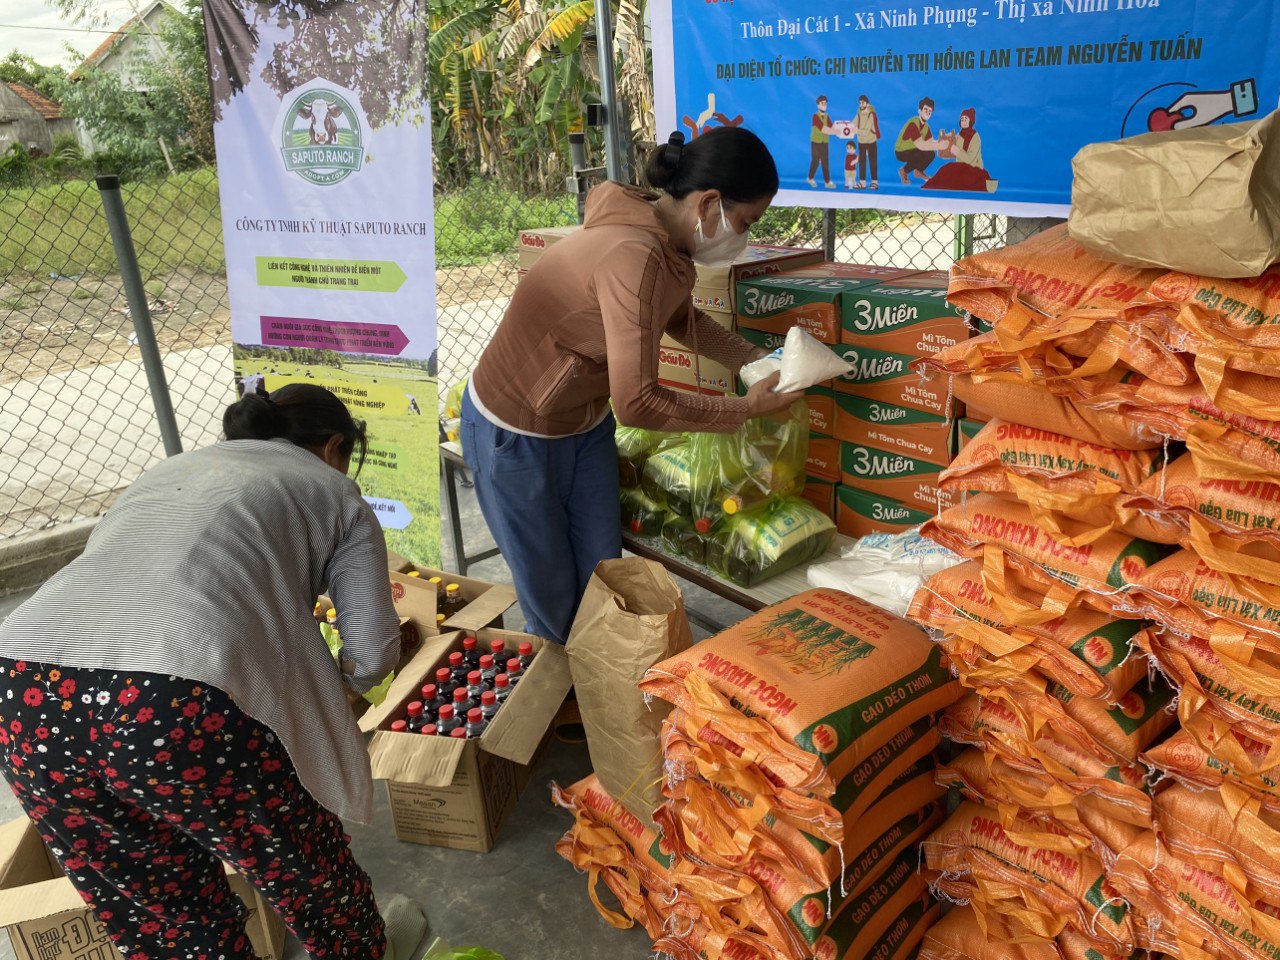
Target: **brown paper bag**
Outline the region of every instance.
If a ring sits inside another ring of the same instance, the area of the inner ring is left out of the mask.
[[[1073,158],[1074,182],[1068,232],[1089,252],[1109,260],[1212,277],[1257,277],[1280,258],[1280,123],[1274,113],[1259,121],[1171,130],[1086,146]]]
[[[660,732],[671,706],[657,699],[647,705],[637,685],[650,667],[691,646],[692,638],[680,590],[660,564],[637,557],[601,561],[589,582],[568,640],[566,648],[594,771],[606,790],[644,823],[652,824],[652,813],[663,800],[660,787],[663,772]]]

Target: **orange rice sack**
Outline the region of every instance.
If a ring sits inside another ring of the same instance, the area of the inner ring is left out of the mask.
[[[1134,638],[1180,690],[1179,709],[1185,716],[1201,710],[1222,718],[1247,736],[1264,744],[1274,744],[1280,752],[1280,691],[1280,656],[1260,648],[1254,648],[1251,666],[1245,667],[1229,655],[1230,644],[1220,632],[1211,639],[1150,630]],[[1258,691],[1259,676],[1270,682],[1270,691]],[[1253,638],[1242,631],[1238,636],[1246,646]]]
[[[829,805],[817,813],[778,805],[768,796],[744,794],[726,785],[712,785],[695,776],[671,776],[666,789],[673,802],[665,806],[660,819],[676,850],[730,869],[746,870],[753,859],[768,858],[783,862],[821,888],[837,880],[848,861],[849,849],[867,838],[864,817],[883,795],[893,792],[899,803],[912,802],[899,810],[918,809],[938,798],[932,788],[933,752],[942,740],[932,717],[925,717],[884,745],[841,782]],[[667,758],[694,757],[694,750],[679,728],[679,716],[667,734]]]
[[[1046,774],[1011,766],[997,755],[968,748],[938,770],[938,784],[945,787],[955,787],[967,798],[998,810],[1003,824],[1008,831],[1018,816],[1036,822],[1051,821],[1075,839],[1072,846],[1078,849],[1090,848],[1104,864],[1113,863],[1117,855],[1141,833],[1142,828],[1114,819],[1105,803],[1098,802],[1090,794],[1076,795]]]
[[[1269,746],[1253,739],[1234,729],[1229,729],[1222,738],[1218,737],[1209,719],[1201,712],[1184,718],[1183,726],[1168,739],[1148,750],[1143,760],[1154,769],[1196,790],[1238,790],[1241,794],[1259,801],[1264,809],[1273,814],[1280,814],[1280,766],[1266,767]],[[1247,759],[1243,769],[1224,757],[1214,755],[1220,753],[1234,753]]]
[[[938,649],[918,627],[860,599],[837,591],[817,588],[760,611],[730,629],[650,669],[640,687],[646,693],[675,704],[685,717],[687,737],[698,742],[707,770],[721,765],[741,774],[755,764],[767,777],[743,793],[776,793],[780,788],[830,798],[844,777],[905,728],[952,703],[960,692]],[[698,735],[705,728],[731,745],[716,743]]]
[[[972,559],[982,558],[988,591],[1008,596],[1010,591],[1002,585],[1006,565],[1018,573],[1058,585],[1048,598],[1055,603],[1010,619],[1016,625],[1047,621],[1084,602],[1104,611],[1114,610],[1136,581],[1144,575],[1151,565],[1171,553],[1173,548],[1110,532],[1082,545],[1065,544],[1058,536],[1040,528],[1028,506],[982,493],[924,523],[922,533],[957,554]],[[1067,521],[1061,526],[1068,539],[1075,539],[1087,528]]]
[[[907,618],[952,638],[942,642],[963,681],[966,669],[974,680],[986,684],[1021,686],[1032,669],[1079,695],[1117,702],[1147,671],[1144,659],[1132,656],[1131,638],[1142,626],[1136,620],[1117,620],[1097,611],[1080,609],[1042,624],[1014,627],[1007,624],[1000,603],[1011,603],[1022,609],[1043,607],[1044,599],[1029,592],[1026,584],[1014,586],[1024,592],[1010,599],[987,592],[982,566],[970,560],[932,576],[915,595]]]
[[[1194,457],[1185,454],[1148,479],[1125,503],[1126,508],[1137,511],[1177,533],[1175,542],[1194,549],[1193,532],[1203,547],[1208,542],[1211,554],[1206,558],[1211,564],[1215,555],[1214,544],[1238,553],[1252,546],[1267,546],[1273,551],[1280,551],[1280,485],[1263,479],[1202,479],[1198,474]],[[1269,582],[1276,582],[1273,575],[1266,578]],[[1193,531],[1193,522],[1201,529]],[[1274,554],[1267,559],[1278,559]]]
[[[1059,733],[1052,724],[1041,725],[1029,739],[1021,717],[1006,704],[970,694],[946,711],[938,724],[945,737],[995,755],[1012,767],[1047,776],[1076,796],[1092,798],[1111,817],[1122,822],[1140,826],[1149,825],[1152,813],[1151,799],[1147,791],[1147,770],[1141,763],[1111,763]]]
[[[940,912],[939,906],[930,896],[927,885],[919,873],[920,852],[912,845],[882,868],[858,895],[849,897],[838,910],[814,945],[811,955],[818,960],[863,960],[884,951],[886,935],[893,942],[918,944],[924,933],[936,920]]]
[[[1002,421],[992,421],[972,440],[941,476],[940,485],[944,490],[986,492],[1025,502],[1043,528],[1061,536],[1064,518],[1076,521],[1092,530],[1084,535],[1092,540],[1106,531],[1123,527],[1146,539],[1158,538],[1159,542],[1176,542],[1176,527],[1165,530],[1148,521],[1137,527],[1128,527],[1129,521],[1146,519],[1118,510],[1126,496],[1134,494],[1155,470],[1163,457],[1155,451],[1131,451],[1102,447],[1045,430]]]
[[[1236,889],[1250,899],[1280,904],[1280,817],[1263,809],[1260,803],[1237,792],[1197,791],[1175,784],[1155,796],[1156,830],[1163,842],[1178,856],[1191,862],[1214,861],[1216,872],[1222,873]]]
[[[920,949],[919,960],[1063,960],[1054,942],[1043,938],[1015,944],[1012,926],[998,915],[983,917],[971,906],[965,905],[954,908],[926,933]]]
[[[1161,447],[1164,437],[1157,429],[1098,404],[1096,408],[1078,402],[1070,397],[1058,396],[1038,384],[1006,380],[981,380],[969,375],[953,376],[951,387],[956,398],[964,402],[969,409],[988,419],[1001,418],[1011,422],[1035,426],[1101,446],[1129,450],[1153,450]]]
[[[1094,323],[1122,317],[1136,307],[1145,306],[1144,296],[1163,271],[1116,264],[1091,255],[1070,237],[1064,224],[1036,234],[1021,243],[965,257],[951,267],[947,298],[953,305],[997,326],[1003,324],[1016,329],[1035,326],[1060,331],[1067,325],[1061,322],[1086,308]],[[1090,324],[1075,325],[1085,330]]]
[[[1063,831],[1040,824],[1023,823],[1014,835],[1005,830],[996,811],[975,803],[965,801],[922,847],[925,877],[946,897],[972,903],[980,913],[999,915],[1010,921],[1016,934],[1054,938],[1069,928],[1102,950],[1130,951],[1135,943],[1125,904],[1109,889],[1103,864],[1089,850],[1073,851],[1064,842]]]
[[[724,870],[695,860],[678,859],[673,863],[672,880],[674,893],[673,914],[706,922],[713,931],[728,936],[743,934],[760,936],[779,956],[799,960],[806,960],[810,946],[800,938],[788,919],[769,899],[759,884],[743,874]]]
[[[1264,642],[1272,650],[1280,636],[1280,599],[1274,586],[1250,578],[1216,571],[1193,551],[1181,550],[1167,557],[1140,576],[1126,601],[1127,609],[1159,621],[1177,633],[1204,637],[1229,637],[1226,625],[1233,624],[1256,636],[1254,643]],[[1220,645],[1224,656],[1234,660],[1228,641],[1224,639]]]
[[[1229,280],[1197,277],[1177,272],[1166,273],[1152,283],[1147,300],[1177,309],[1173,323],[1195,341],[1216,347],[1231,356],[1245,358],[1274,365],[1279,361],[1274,351],[1280,347],[1280,265],[1275,265],[1258,277]]]
[[[639,921],[652,938],[661,935],[665,913],[662,904],[673,894],[668,874],[673,862],[669,850],[660,835],[645,825],[609,795],[594,774],[567,788],[552,786],[553,803],[574,814],[575,824],[555,846],[559,854],[589,876],[588,891],[591,900],[603,918],[616,928],[626,929]],[[621,915],[607,908],[600,899],[598,886],[602,881],[622,906]]]
[[[1280,923],[1274,918],[1274,904],[1244,901],[1208,859],[1192,862],[1176,855],[1148,831],[1121,855],[1109,878],[1111,884],[1132,906],[1133,927],[1138,946],[1184,960],[1273,960],[1280,948]]]

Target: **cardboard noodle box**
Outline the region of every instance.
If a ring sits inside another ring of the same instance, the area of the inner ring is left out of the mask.
[[[497,585],[452,573],[406,563],[390,571],[392,595],[398,613],[413,620],[421,626],[428,626],[431,633],[436,633],[436,587],[428,581],[438,575],[447,584],[457,583],[468,605],[443,623],[445,630],[468,630],[473,632],[491,626],[501,627],[503,614],[516,602],[515,588],[504,584]],[[418,577],[407,575],[416,570]]]
[[[943,467],[920,458],[877,447],[855,444],[841,443],[841,481],[844,485],[899,502],[915,508],[936,512],[940,506],[944,508],[952,506],[958,501],[956,494],[938,489],[938,484]]]
[[[834,263],[821,264],[739,281],[736,291],[736,310],[739,326],[783,336],[793,327],[798,326],[820,341],[832,345],[840,343],[844,305],[856,291],[877,281],[909,275],[909,271],[887,268]]]
[[[959,310],[946,301],[948,275],[940,271],[892,279],[864,286],[843,300],[841,339],[843,343],[867,347],[887,352],[919,356],[935,354],[969,337],[972,331]]]
[[[986,424],[982,421],[969,417],[956,420],[956,438],[955,449],[957,455],[973,440]]]
[[[816,386],[806,390],[806,401],[808,406],[810,430],[811,436],[828,437],[835,436],[837,419],[836,396],[831,388],[823,386]]]
[[[805,486],[800,496],[807,500],[823,513],[835,521],[836,517],[836,496],[837,484],[831,481],[813,477],[807,477]]]
[[[843,345],[836,351],[850,351],[849,362],[854,363],[856,354],[855,373],[832,381],[836,394],[848,394],[883,403],[912,408],[950,419],[961,416],[964,408],[952,395],[949,376],[925,379],[912,370],[905,375],[897,374],[897,364],[906,358],[896,355],[871,356],[860,348]],[[865,380],[857,375],[860,370],[870,374]]]
[[[567,657],[560,646],[538,638],[508,631],[487,629],[475,632],[483,649],[500,637],[514,650],[524,640],[534,645],[535,656],[530,668],[482,737],[473,741],[389,731],[391,721],[405,717],[405,704],[419,697],[419,691],[453,650],[462,650],[463,632],[431,638],[394,681],[385,702],[360,717],[360,730],[372,734],[368,747],[374,779],[385,779],[396,836],[403,841],[486,853],[493,847],[502,826],[531,777],[531,771],[548,742],[551,725],[572,684]]]
[[[536,264],[551,246],[581,229],[579,225],[574,226],[539,228],[519,232],[517,245],[519,254],[518,259],[519,269],[526,272]]]
[[[25,817],[0,826],[0,926],[4,927],[17,960],[115,960],[121,955],[43,843],[35,825]],[[224,865],[231,888],[249,908],[247,931],[254,952],[263,960],[284,960],[285,926],[270,905],[251,887],[247,880]]]
[[[695,297],[726,304],[715,309],[732,314],[736,312],[736,286],[742,280],[821,262],[824,258],[822,250],[752,244],[732,265],[717,267],[698,266],[694,289]]]
[[[806,474],[812,477],[834,483],[841,480],[841,466],[840,462],[841,442],[833,438],[814,437],[810,436],[806,464]]]
[[[733,391],[736,378],[730,369],[706,357],[699,357],[669,337],[664,335],[660,344],[658,378],[659,383],[666,388],[710,395],[726,395]]]
[[[953,424],[939,415],[840,393],[836,397],[836,438],[844,442],[903,452],[941,466],[948,466],[952,461]]]
[[[875,533],[896,534],[923,523],[932,518],[935,513],[887,497],[883,497],[863,490],[841,485],[837,490],[838,503],[836,520],[838,532],[849,537],[859,538]]]

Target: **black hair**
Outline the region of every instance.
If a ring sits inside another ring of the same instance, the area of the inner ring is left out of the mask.
[[[934,109],[935,105],[934,101],[928,97],[921,99],[918,105],[921,109],[925,108]]]
[[[354,420],[343,402],[330,391],[316,384],[289,383],[268,396],[255,393],[248,394],[226,408],[223,418],[223,430],[227,440],[255,439],[259,440],[286,439],[298,446],[306,448],[323,447],[335,434],[344,437],[338,451],[345,457],[351,457],[358,448],[359,455],[356,472],[357,477],[365,460],[367,441],[365,422]]]
[[[827,95],[821,95],[816,98],[815,102],[829,102]]]
[[[865,103],[869,104],[869,97],[865,94],[858,96],[858,102]]]
[[[727,204],[750,203],[775,196],[779,187],[779,177],[776,165],[767,147],[759,137],[742,127],[716,127],[686,144],[682,133],[673,133],[666,144],[654,149],[648,159],[645,172],[649,185],[679,200],[696,191],[719,190]]]

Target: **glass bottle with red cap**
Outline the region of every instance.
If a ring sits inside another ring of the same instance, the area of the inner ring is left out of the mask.
[[[480,662],[483,652],[480,648],[478,639],[473,635],[464,636],[463,643],[463,648],[464,660],[468,667],[468,671],[480,669]]]
[[[481,660],[480,671],[484,688],[489,690],[493,689],[494,684],[494,680],[499,671],[498,664],[492,654],[486,654],[480,658]]]
[[[500,673],[495,678],[495,686],[493,692],[500,707],[509,696],[512,689],[510,685],[509,678],[506,673]]]
[[[510,688],[515,688],[523,677],[523,670],[518,658],[513,658],[507,661],[507,667],[506,671]]]
[[[412,701],[406,706],[407,720],[407,726],[410,732],[418,732],[429,722],[428,718],[424,716],[424,704],[420,701]]]
[[[519,644],[518,651],[518,658],[520,662],[522,671],[527,671],[535,656],[532,642],[524,641]]]
[[[483,692],[481,700],[481,712],[486,725],[495,717],[500,707],[496,695],[496,691],[491,690]]]
[[[486,721],[484,720],[482,708],[478,707],[469,710],[465,731],[466,739],[478,739],[484,732],[487,727]]]
[[[455,715],[455,711],[453,705],[446,705],[441,708],[437,725],[437,735],[445,737],[450,736],[453,730],[463,728],[465,721]]]
[[[467,682],[467,676],[470,671],[466,665],[463,653],[458,651],[449,654],[448,661],[451,674],[451,682],[457,687],[465,686]]]

